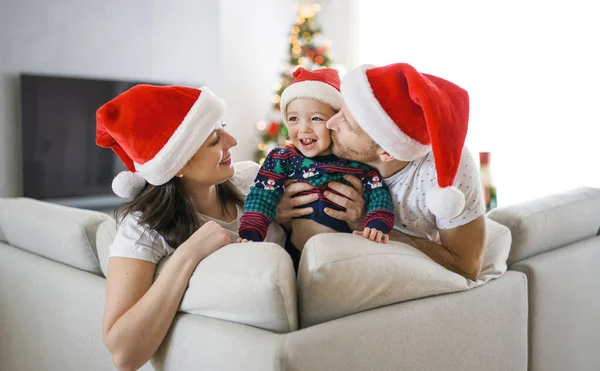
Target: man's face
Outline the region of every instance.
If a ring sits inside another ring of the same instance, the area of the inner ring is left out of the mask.
[[[360,162],[367,163],[379,160],[379,153],[380,148],[362,129],[355,120],[345,105],[346,104],[342,104],[341,110],[326,122],[326,127],[331,130],[332,150],[335,155],[341,158]]]

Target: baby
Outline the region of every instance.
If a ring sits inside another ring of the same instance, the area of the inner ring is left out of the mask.
[[[310,231],[309,235],[332,232],[352,232],[346,222],[331,217],[324,212],[325,206],[338,211],[345,209],[323,197],[325,191],[339,194],[327,186],[329,182],[334,181],[350,185],[343,177],[348,174],[356,176],[363,182],[366,213],[363,225],[365,237],[373,241],[387,243],[389,239],[388,233],[394,225],[394,215],[391,197],[378,172],[366,164],[339,159],[332,153],[330,132],[325,125],[326,121],[340,109],[342,101],[340,90],[340,79],[337,71],[333,69],[321,69],[311,72],[299,67],[294,73],[294,81],[286,88],[282,94],[280,107],[292,144],[274,149],[269,153],[261,167],[244,205],[244,213],[240,220],[239,237],[238,242],[264,241],[268,227],[274,218],[277,205],[284,191],[284,182],[289,179],[310,184],[315,188],[297,195],[316,193],[320,196],[317,201],[302,207],[312,207],[314,211],[308,215],[294,219],[292,228]],[[301,249],[306,241],[295,241],[292,233],[292,243]]]

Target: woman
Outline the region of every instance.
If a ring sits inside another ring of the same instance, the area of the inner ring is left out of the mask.
[[[224,102],[205,87],[200,90],[185,87],[138,85],[102,106],[97,113],[97,145],[113,149],[129,170],[118,175],[113,182],[113,189],[117,195],[130,199],[116,211],[119,228],[111,248],[108,268],[106,303],[103,324],[103,341],[112,354],[115,366],[121,370],[135,370],[145,364],[159,347],[172,323],[192,273],[201,260],[236,239],[244,199],[258,170],[258,164],[244,161],[234,168],[230,150],[238,141],[223,129],[222,121],[225,111]],[[287,227],[292,217],[311,213],[311,208],[293,208],[314,201],[315,195],[292,197],[295,193],[307,190],[308,184],[289,185],[278,207],[276,221]],[[363,207],[360,194],[349,187],[338,187],[348,198],[335,195],[339,203],[345,203],[348,211],[337,216],[358,224]],[[284,245],[286,235],[278,224],[270,225],[266,240]],[[171,255],[157,279],[153,282],[157,263],[166,255]]]

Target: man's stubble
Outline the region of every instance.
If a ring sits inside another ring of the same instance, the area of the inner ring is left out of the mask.
[[[344,159],[367,163],[375,161],[379,159],[379,155],[376,153],[379,147],[371,138],[369,145],[365,146],[368,147],[360,150],[352,148],[345,146],[339,142],[335,132],[331,132],[332,142],[332,152],[338,157]]]

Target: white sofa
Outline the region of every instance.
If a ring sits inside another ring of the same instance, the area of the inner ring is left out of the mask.
[[[141,369],[154,370],[541,370],[600,370],[600,316],[600,271],[596,266],[600,259],[600,190],[584,188],[489,213],[487,250],[482,281],[474,282],[441,270],[415,250],[401,244],[375,245],[356,236],[322,235],[312,238],[304,249],[296,284],[291,261],[282,249],[273,244],[229,245],[201,263],[193,275],[173,327],[157,354]],[[27,199],[0,199],[0,370],[113,370],[111,358],[101,339],[107,248],[114,231],[114,222],[104,214],[64,207]],[[509,269],[502,276],[503,267],[508,254]]]

